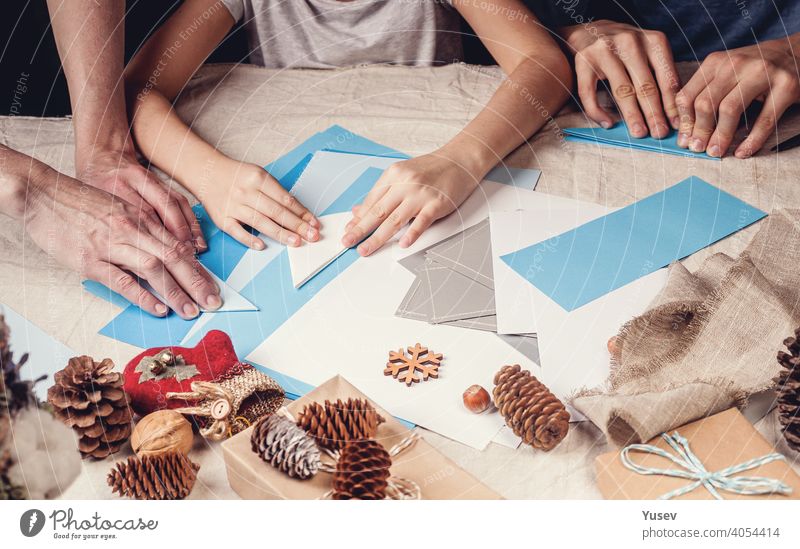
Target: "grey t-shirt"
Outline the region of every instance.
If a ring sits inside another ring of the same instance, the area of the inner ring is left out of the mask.
[[[445,0],[221,0],[235,20],[243,22],[250,46],[250,62],[270,68],[330,68],[363,64],[387,63],[417,66],[428,66],[455,62],[462,59],[460,18],[455,9]]]

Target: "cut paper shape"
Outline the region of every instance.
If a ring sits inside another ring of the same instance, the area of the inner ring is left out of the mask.
[[[423,279],[427,287],[427,292],[431,297],[431,314],[430,323],[437,324],[451,321],[483,317],[495,314],[494,293],[491,289],[457,272],[434,263],[422,271]]]
[[[703,152],[698,153],[677,146],[677,132],[673,129],[664,139],[657,139],[649,136],[642,138],[637,138],[630,135],[627,126],[624,122],[619,122],[607,130],[597,127],[583,128],[566,128],[562,130],[566,140],[581,143],[591,143],[608,146],[688,157],[693,157],[711,160],[722,160],[719,158],[710,156]]]
[[[319,240],[315,242],[304,242],[300,247],[288,247],[287,252],[291,270],[293,284],[295,288],[299,288],[331,263],[348,249],[341,243],[341,239],[345,232],[345,227],[352,218],[351,212],[344,212],[319,217],[321,227]]]
[[[433,247],[425,255],[438,263],[447,267],[493,290],[493,272],[491,252],[491,240],[489,223],[488,219],[464,231],[460,239],[449,240]]]
[[[536,169],[516,168],[506,166],[503,164],[499,164],[488,173],[483,179],[530,190],[535,190],[542,173],[541,170]]]
[[[571,311],[662,267],[681,259],[763,218],[765,213],[696,177],[691,177],[660,192],[559,235],[502,257],[509,266],[566,310]]]

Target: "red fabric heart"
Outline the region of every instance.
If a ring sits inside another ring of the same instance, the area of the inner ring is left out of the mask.
[[[231,340],[227,333],[217,330],[209,331],[193,348],[176,347],[172,346],[151,348],[134,357],[126,366],[124,371],[125,379],[124,389],[130,397],[132,407],[137,414],[143,416],[157,410],[168,408],[178,408],[186,405],[184,401],[176,400],[168,401],[165,395],[169,392],[189,392],[192,381],[214,381],[227,374],[239,362]],[[141,372],[134,371],[143,358],[155,355],[168,348],[176,355],[182,355],[186,364],[194,364],[199,373],[190,379],[178,381],[173,377],[159,380],[149,379],[139,383]]]

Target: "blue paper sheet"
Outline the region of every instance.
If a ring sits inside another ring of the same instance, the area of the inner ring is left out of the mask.
[[[566,310],[571,311],[639,278],[693,253],[763,218],[765,213],[696,177],[691,177],[677,184],[626,207],[547,240],[501,257],[509,266]]]
[[[677,145],[677,132],[673,129],[664,139],[657,139],[652,137],[636,138],[631,136],[626,125],[621,121],[608,129],[598,128],[567,128],[562,130],[567,141],[593,143],[606,146],[610,146],[689,157],[695,157],[710,160],[720,160],[720,158],[712,157],[703,152],[699,153],[682,148]]]

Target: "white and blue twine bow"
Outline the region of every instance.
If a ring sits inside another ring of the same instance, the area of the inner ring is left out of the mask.
[[[658,499],[670,499],[690,492],[702,485],[717,499],[724,499],[717,490],[721,490],[741,495],[761,495],[777,493],[787,495],[792,493],[792,488],[781,480],[765,477],[743,476],[732,477],[732,475],[778,460],[785,460],[783,455],[776,453],[769,454],[714,472],[709,472],[698,457],[692,452],[687,439],[676,431],[669,435],[665,433],[660,436],[672,447],[677,456],[656,446],[648,444],[631,444],[621,450],[621,461],[628,469],[643,475],[662,475],[687,479],[693,482],[662,495]],[[632,452],[638,452],[654,454],[670,460],[682,469],[665,469],[642,466],[633,462],[628,455]]]

